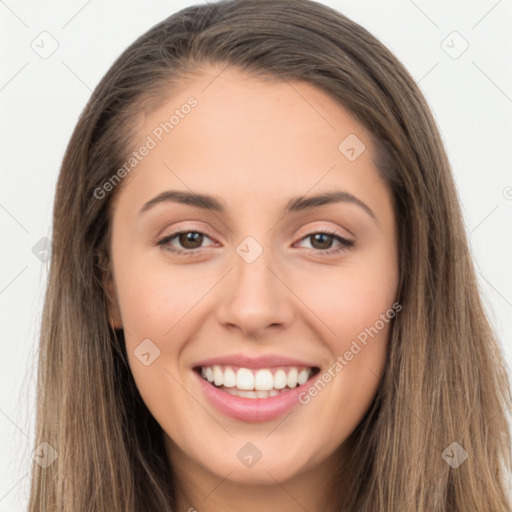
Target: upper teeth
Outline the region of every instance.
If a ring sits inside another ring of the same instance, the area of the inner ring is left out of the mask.
[[[310,378],[312,368],[303,368],[299,370],[297,367],[293,367],[274,369],[262,369],[254,370],[241,367],[237,369],[229,366],[224,366],[214,365],[201,368],[201,375],[216,386],[223,386],[229,388],[235,387],[241,390],[258,390],[262,391],[275,389],[279,390],[284,389],[287,385],[290,389],[303,384]]]

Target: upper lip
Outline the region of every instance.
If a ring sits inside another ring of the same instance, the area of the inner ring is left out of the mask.
[[[194,364],[193,367],[203,367],[217,365],[228,365],[246,368],[267,368],[285,366],[310,367],[316,367],[318,366],[309,362],[284,356],[270,354],[254,357],[241,354],[229,354],[231,355],[220,356],[203,360]]]

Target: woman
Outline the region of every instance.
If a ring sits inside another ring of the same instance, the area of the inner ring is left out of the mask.
[[[187,8],[161,22],[133,43],[112,66],[94,92],[75,129],[63,161],[55,199],[52,259],[42,327],[36,446],[58,455],[34,466],[29,510],[157,511],[166,510],[509,511],[511,504],[506,492],[510,470],[510,433],[504,413],[511,400],[509,380],[498,344],[482,306],[450,166],[433,117],[416,84],[396,58],[368,32],[336,11],[308,0],[234,0]]]

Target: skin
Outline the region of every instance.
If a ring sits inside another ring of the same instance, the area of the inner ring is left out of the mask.
[[[114,278],[108,285],[115,299],[112,314],[116,324],[124,329],[130,366],[141,396],[165,433],[166,448],[178,482],[179,510],[218,511],[325,511],[334,492],[334,466],[348,448],[345,442],[369,408],[384,370],[390,331],[389,321],[368,343],[307,405],[298,404],[288,416],[261,423],[234,420],[215,410],[202,393],[192,369],[198,360],[235,353],[250,355],[276,354],[313,362],[325,372],[365,328],[372,326],[395,303],[398,281],[397,233],[390,192],[373,164],[374,149],[368,133],[347,111],[314,86],[303,82],[259,81],[234,68],[204,67],[157,110],[139,120],[134,151],[159,124],[193,95],[199,103],[132,171],[115,199],[111,245]],[[282,210],[291,197],[316,194],[337,189],[346,190],[364,202],[375,213],[376,220],[354,203],[339,202],[284,216]],[[227,213],[209,212],[190,205],[162,202],[139,216],[142,205],[167,189],[212,194],[227,205]],[[174,255],[156,242],[181,229],[206,233],[202,243],[175,238],[167,245],[187,251],[195,247],[196,256]],[[327,228],[354,242],[354,248],[323,257],[320,252],[339,247],[337,238],[316,241],[310,236]],[[355,134],[367,147],[355,161],[349,161],[337,148],[348,134]],[[235,250],[250,235],[264,248],[262,254],[250,265]],[[133,352],[144,339],[149,339],[160,349],[160,356],[146,367]],[[250,440],[262,453],[261,459],[249,469],[235,456]]]

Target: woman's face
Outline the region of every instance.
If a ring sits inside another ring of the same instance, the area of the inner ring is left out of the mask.
[[[111,245],[114,275],[111,291],[116,294],[118,307],[113,314],[118,325],[124,328],[129,363],[142,398],[165,433],[166,447],[174,465],[240,482],[281,482],[314,471],[316,475],[329,474],[336,453],[370,407],[384,369],[398,280],[397,236],[390,192],[377,173],[372,159],[374,149],[367,131],[326,94],[304,82],[263,82],[252,79],[239,70],[211,67],[188,82],[184,88],[140,123],[130,170],[115,202]],[[313,198],[337,192],[330,200]]]

